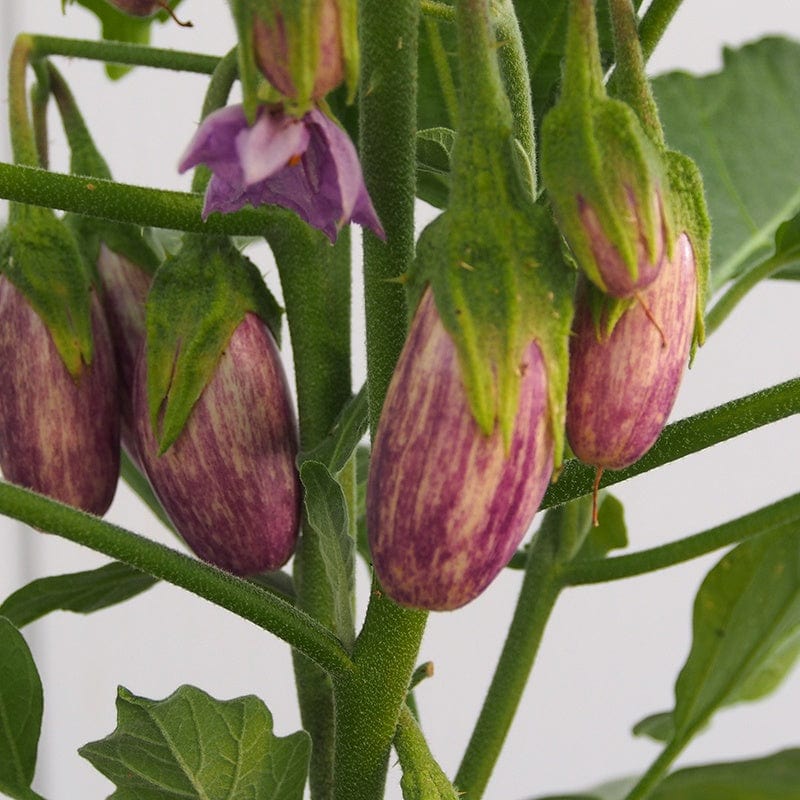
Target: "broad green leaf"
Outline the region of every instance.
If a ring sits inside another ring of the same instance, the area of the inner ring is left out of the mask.
[[[672,773],[648,796],[649,800],[800,800],[800,749],[791,749],[762,758],[745,761],[711,764],[685,768]],[[635,783],[635,779],[623,779],[602,785],[588,794],[541,798],[539,800],[623,800]]]
[[[171,21],[170,15],[163,11],[151,17],[138,17],[129,15],[122,12],[105,0],[62,0],[62,6],[75,3],[84,7],[96,15],[101,25],[103,39],[126,42],[133,44],[148,44],[150,39],[150,29],[153,22],[157,20],[161,22]],[[132,67],[115,64],[108,64],[106,68],[108,76],[113,79],[118,79],[127,73]],[[178,6],[181,0],[169,3],[173,9]]]
[[[301,465],[304,461],[315,461],[325,466],[331,474],[336,475],[344,468],[358,445],[367,433],[368,425],[367,412],[368,410],[366,384],[343,408],[338,417],[330,434],[315,449],[300,454],[298,461]]]
[[[800,280],[800,213],[782,224],[777,230],[775,240],[775,251],[774,258],[786,267],[775,276],[781,278]]]
[[[79,752],[118,787],[111,797],[115,800],[227,800],[234,797],[252,800],[301,800],[307,776],[311,742],[305,732],[299,731],[287,737],[274,737],[272,716],[262,701],[253,695],[220,702],[193,686],[183,686],[166,699],[158,701],[137,697],[121,686],[118,692],[116,730],[104,739],[84,745]]]
[[[30,788],[35,769],[43,706],[43,697],[41,681],[29,648],[23,636],[7,618],[0,616],[0,792],[21,800],[37,797]]]
[[[782,681],[800,653],[800,525],[789,522],[776,530],[744,542],[728,553],[707,575],[696,596],[693,617],[693,640],[690,653],[675,685],[676,705],[672,714],[673,740],[684,744],[707,723],[719,708],[738,702],[755,700],[769,693]],[[670,722],[662,718],[655,730],[665,731]],[[652,734],[653,722],[645,726],[646,732]]]
[[[702,77],[676,72],[654,79],[653,86],[669,146],[692,157],[702,171],[712,224],[712,288],[716,288],[746,268],[770,255],[774,235],[780,224],[800,211],[800,150],[795,146],[800,118],[800,83],[794,78],[800,70],[800,44],[782,38],[769,37],[735,50],[725,50],[723,71]]]
[[[148,589],[156,583],[156,579],[119,562],[113,562],[98,569],[37,579],[11,594],[0,606],[0,614],[6,617],[15,625],[20,628],[56,610],[64,610],[87,614],[125,601]]]
[[[624,506],[617,498],[607,492],[603,492],[598,507],[598,525],[591,528],[575,560],[603,559],[610,551],[627,547],[628,543],[627,530],[624,515]]]
[[[316,461],[305,461],[300,468],[300,477],[304,487],[304,500],[307,524],[314,531],[303,530],[304,547],[313,546],[318,548],[324,564],[332,600],[331,619],[321,620],[339,637],[346,647],[351,647],[354,637],[354,610],[353,605],[354,583],[354,556],[355,544],[349,533],[349,519],[346,501],[342,488],[325,465]]]

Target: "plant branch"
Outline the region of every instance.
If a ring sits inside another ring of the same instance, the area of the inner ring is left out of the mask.
[[[600,483],[601,488],[623,481],[778,420],[800,413],[800,377],[785,382],[737,399],[671,424],[666,427],[653,447],[643,458],[626,469],[618,471],[606,470]],[[541,508],[548,508],[592,493],[596,470],[573,459],[566,464],[557,482],[551,485],[545,495]]]
[[[638,576],[677,565],[727,546],[735,544],[757,535],[765,534],[788,525],[797,525],[800,521],[800,493],[704,531],[660,546],[613,558],[573,562],[565,567],[562,579],[565,586],[586,585]]]
[[[683,0],[653,0],[643,16],[639,25],[639,36],[645,62],[649,59],[668,27],[674,15],[680,6]]]
[[[352,671],[352,662],[339,641],[332,633],[289,603],[251,583],[120,527],[12,484],[0,481],[0,513],[47,532],[52,533],[106,555],[148,574],[183,588],[233,612],[281,638],[332,674],[343,676]]]

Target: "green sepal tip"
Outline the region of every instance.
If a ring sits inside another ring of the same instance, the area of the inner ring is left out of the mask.
[[[248,312],[256,314],[270,329],[274,337],[279,341],[281,309],[267,289],[256,266],[238,251],[227,237],[186,234],[178,255],[167,258],[155,275],[146,306],[147,395],[150,420],[162,454],[177,440],[193,408],[213,374],[220,357],[234,331]]]

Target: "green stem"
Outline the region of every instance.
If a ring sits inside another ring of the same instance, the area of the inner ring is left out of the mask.
[[[578,504],[571,504],[549,511],[530,547],[525,575],[511,624],[490,686],[454,782],[459,791],[472,800],[482,797],[516,712],[542,639],[545,628],[562,586],[560,577],[565,554],[562,544],[564,540],[575,541],[579,538],[576,531],[581,514]]]
[[[524,43],[512,0],[502,0],[495,10],[494,22],[496,38],[500,46],[497,51],[498,60],[501,76],[511,107],[514,124],[514,135],[531,161],[532,175],[536,177],[536,154],[531,86]],[[536,194],[535,184],[532,191]]]
[[[706,332],[708,336],[718,329],[724,321],[744,298],[751,289],[761,281],[769,277],[782,268],[794,265],[800,262],[800,255],[796,253],[784,254],[779,257],[771,257],[736,278],[729,288],[715,303],[706,316]]]
[[[665,147],[663,131],[654,98],[646,75],[645,62],[639,38],[636,13],[631,0],[610,0],[609,4],[613,29],[615,56],[616,63],[613,78],[609,80],[609,92],[625,101],[634,109],[650,139],[661,147]]]
[[[787,525],[800,523],[800,494],[796,494],[731,521],[719,525],[702,532],[660,546],[613,558],[574,562],[564,567],[563,584],[571,586],[592,584],[638,576],[677,565],[727,546],[735,544],[757,535],[765,534]]]
[[[425,16],[424,21],[427,38],[440,88],[444,100],[449,126],[454,129],[458,127],[458,95],[447,54],[441,35],[437,20]]]
[[[142,66],[177,71],[191,72],[211,75],[217,67],[220,57],[208,55],[105,40],[101,41],[72,39],[50,36],[25,34],[31,43],[31,58],[41,58],[49,56],[62,56],[92,60],[121,65]]]
[[[34,134],[29,116],[27,92],[27,69],[30,62],[33,44],[30,36],[22,34],[17,37],[13,46],[9,64],[8,82],[9,128],[12,150],[15,163],[32,167],[39,167],[39,161]]]
[[[365,181],[387,237],[384,243],[368,231],[364,235],[364,283],[367,339],[368,395],[371,430],[374,436],[387,388],[406,335],[406,304],[402,287],[397,281],[410,267],[414,253],[414,204],[416,184],[416,86],[419,0],[361,0],[359,5],[362,48],[360,87],[360,151]],[[427,614],[399,607],[374,584],[364,623],[353,650],[354,672],[334,681],[336,727],[335,800],[378,800],[382,797],[390,748],[416,660]]]
[[[421,0],[420,5],[421,13],[426,17],[451,22],[455,20],[455,12],[453,6],[447,3],[434,0]]]
[[[626,796],[624,800],[644,800],[658,785],[666,776],[670,766],[681,752],[685,743],[681,740],[672,740],[664,749],[637,783]]]
[[[341,677],[351,673],[353,665],[345,649],[331,632],[291,604],[251,583],[120,527],[22,488],[0,481],[0,513],[47,532],[52,533],[106,555],[148,574],[174,584],[229,610],[278,636],[332,674]]]
[[[653,0],[644,15],[639,26],[639,37],[645,62],[649,59],[669,25],[674,15],[682,3],[682,0]]]
[[[96,178],[89,180],[84,177],[44,171],[34,167],[0,163],[0,197],[11,201],[61,210],[114,221],[139,225],[210,234],[261,236],[268,225],[288,220],[290,213],[276,207],[246,208],[231,214],[212,214],[205,222],[201,219],[202,195],[143,187]]]
[[[349,228],[342,229],[334,248],[323,235],[296,218],[292,225],[271,225],[265,234],[275,257],[281,281],[294,357],[301,444],[301,450],[310,450],[321,442],[330,431],[340,410],[351,395],[350,321],[351,317],[351,257]],[[333,795],[334,719],[332,688],[328,676],[301,654],[294,653],[294,666],[298,696],[303,726],[312,738],[310,780],[311,796],[316,800],[326,800]],[[312,526],[305,523],[294,558],[294,573],[298,607],[336,632],[347,646],[355,637],[353,628],[336,630],[336,608],[353,601],[350,597],[340,598],[334,593],[347,591],[348,585],[333,585],[330,580],[320,535]]]
[[[737,399],[684,419],[667,426],[651,450],[640,460],[624,470],[604,472],[600,484],[602,488],[628,479],[778,420],[800,413],[800,377],[788,381]],[[541,508],[548,508],[592,493],[596,470],[573,459],[566,464],[557,482],[551,485],[545,495]]]
[[[604,87],[594,0],[569,0],[565,61],[562,83],[561,96],[575,102],[582,109],[586,97],[604,97],[606,92]]]
[[[37,80],[30,93],[31,111],[35,143],[38,156],[39,165],[45,170],[49,168],[49,139],[47,115],[50,95],[49,75],[47,69],[42,68],[41,62],[34,62],[33,66]]]

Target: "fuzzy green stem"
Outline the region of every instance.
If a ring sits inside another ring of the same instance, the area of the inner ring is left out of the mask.
[[[152,226],[199,233],[253,236],[261,236],[267,226],[289,218],[290,213],[276,207],[246,208],[231,214],[213,214],[204,222],[201,217],[203,199],[201,195],[143,187],[96,178],[89,180],[85,177],[49,172],[34,167],[13,165],[0,162],[0,197],[16,202],[56,209],[114,221],[132,223],[143,227]]]
[[[645,13],[639,26],[639,36],[645,62],[649,59],[662,37],[683,0],[653,0]]]
[[[189,591],[235,613],[284,640],[332,674],[341,676],[351,673],[353,666],[351,660],[339,641],[331,632],[291,604],[251,583],[120,527],[17,486],[0,481],[0,513],[42,530],[80,544]]]
[[[27,94],[27,70],[31,57],[33,42],[30,36],[23,34],[17,37],[13,46],[9,63],[8,82],[9,127],[12,151],[15,163],[33,167],[39,167],[39,160],[33,131],[29,114]]]
[[[562,85],[562,98],[573,100],[582,107],[586,98],[606,96],[604,87],[594,0],[569,0],[565,61]]]
[[[779,257],[771,257],[736,278],[707,314],[705,323],[707,336],[716,331],[749,292],[761,281],[768,278],[781,269],[800,263],[800,254],[794,252],[789,254],[783,254]]]
[[[49,168],[49,133],[47,116],[50,94],[49,75],[46,69],[42,67],[41,62],[34,62],[33,66],[37,80],[30,93],[31,112],[35,142],[39,164],[45,170]]]
[[[471,800],[478,800],[482,797],[516,712],[542,639],[546,625],[561,589],[560,575],[565,557],[562,541],[578,541],[577,528],[581,516],[578,504],[569,504],[549,512],[531,544],[524,578],[511,624],[488,692],[454,782],[459,791]]]
[[[265,232],[278,266],[293,349],[298,403],[301,449],[308,450],[319,444],[330,431],[339,412],[351,394],[350,322],[351,314],[351,261],[349,228],[342,229],[334,248],[321,233],[296,218],[292,225],[272,225]],[[294,653],[296,684],[303,725],[312,738],[310,781],[311,795],[314,800],[327,800],[333,794],[334,715],[332,689],[327,675],[301,654]],[[331,586],[318,532],[305,523],[294,559],[294,573],[298,607],[329,627],[334,626],[335,610],[341,604],[334,591],[343,591],[345,586]],[[337,631],[344,640],[352,642],[355,632]]]
[[[361,0],[359,6],[362,49],[360,84],[360,151],[365,181],[388,238],[383,242],[369,232],[364,232],[364,281],[367,338],[368,396],[371,430],[374,436],[387,388],[406,335],[406,302],[399,279],[410,267],[414,253],[414,204],[416,185],[416,128],[418,0]],[[336,725],[335,800],[378,800],[382,797],[390,748],[416,660],[427,614],[399,607],[374,585],[363,626],[353,649],[354,672],[334,682]]]
[[[800,494],[796,494],[738,518],[693,535],[660,546],[613,558],[573,562],[566,567],[563,574],[563,585],[573,586],[592,584],[638,576],[671,567],[758,535],[764,534],[789,525],[797,525],[800,520]]]
[[[434,0],[421,0],[420,7],[422,14],[426,17],[451,22],[455,19],[455,14],[453,6],[447,3]]]
[[[437,20],[426,16],[423,21],[425,25],[426,33],[440,89],[444,100],[448,123],[454,129],[458,127],[458,94],[452,72]]]
[[[800,377],[785,382],[737,399],[679,421],[667,426],[651,450],[641,459],[626,469],[618,471],[606,470],[600,483],[601,488],[623,481],[778,420],[800,413]],[[574,459],[566,464],[557,482],[550,486],[540,508],[548,508],[592,493],[596,470]]]
[[[631,0],[610,0],[609,4],[613,29],[616,66],[609,90],[613,95],[619,97],[629,104],[637,114],[644,129],[653,142],[662,147],[665,146],[663,130],[660,121],[657,108],[645,70],[645,60],[642,52],[637,25],[637,17]]]
[[[42,58],[48,56],[61,56],[99,61],[111,64],[134,66],[143,66],[166,70],[192,72],[211,75],[214,71],[221,57],[106,40],[100,41],[72,39],[50,36],[25,34],[32,44],[31,58]]]
[[[530,160],[534,179],[536,175],[536,153],[531,86],[527,62],[527,57],[518,20],[511,0],[503,0],[497,6],[494,20],[495,36],[500,45],[497,54],[501,77],[510,103],[514,125],[514,135],[521,145]],[[535,184],[532,193],[536,194]]]

